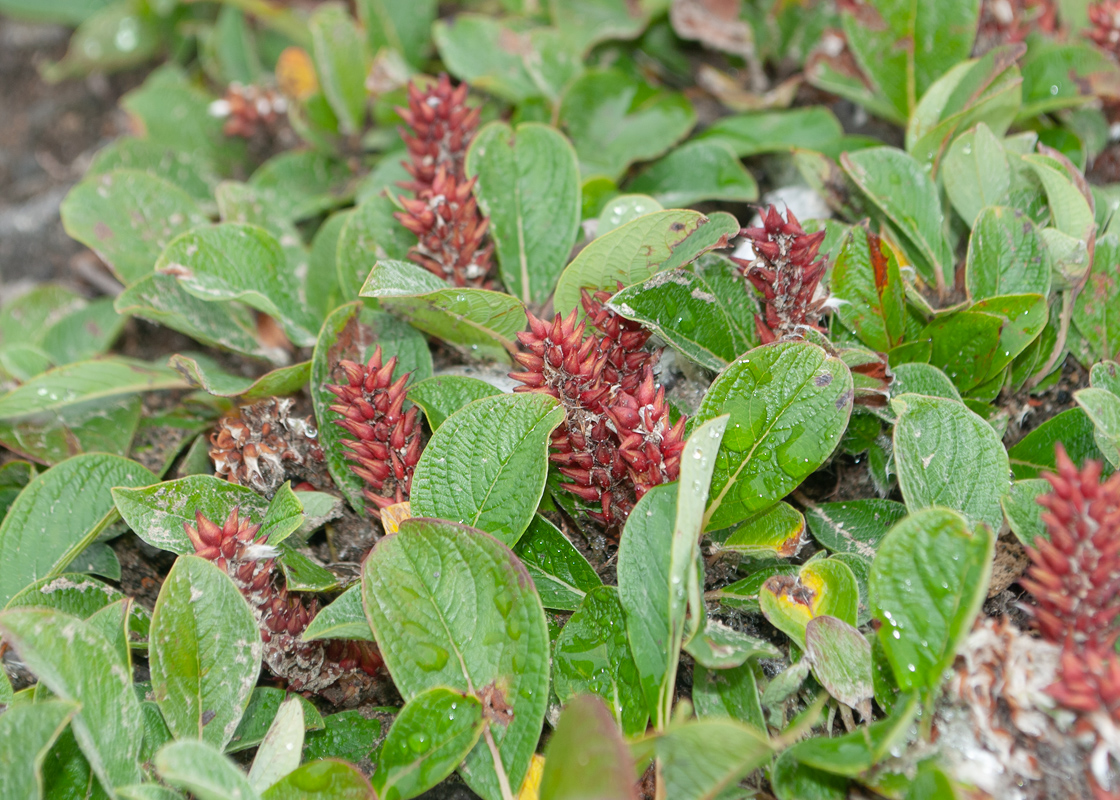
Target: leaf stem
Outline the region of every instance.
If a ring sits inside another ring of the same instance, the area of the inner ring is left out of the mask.
[[[518,800],[510,786],[509,779],[504,767],[501,756],[493,736],[490,725],[488,723],[483,730],[483,736],[491,753],[503,800]]]

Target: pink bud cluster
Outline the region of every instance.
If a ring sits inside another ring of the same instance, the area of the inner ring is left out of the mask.
[[[815,299],[817,288],[827,266],[825,260],[817,258],[820,245],[826,235],[823,230],[813,234],[806,233],[792,212],[787,210],[785,220],[772,204],[763,218],[763,227],[745,228],[739,234],[749,240],[754,250],[753,259],[731,259],[741,267],[742,274],[764,296],[763,314],[755,316],[756,326],[761,340],[764,344],[796,335],[803,328],[812,328],[822,332],[819,322],[824,306],[823,299]]]
[[[1039,498],[1050,539],[1038,536],[1027,550],[1032,564],[1021,584],[1034,596],[1035,605],[1025,606],[1043,637],[1062,647],[1057,681],[1046,690],[1061,705],[1079,714],[1078,732],[1095,737],[1105,763],[1096,765],[1090,777],[1107,778],[1107,752],[1116,750],[1116,734],[1120,721],[1120,659],[1114,649],[1120,630],[1115,625],[1120,609],[1120,472],[1101,482],[1101,463],[1090,461],[1079,471],[1060,444],[1057,449],[1057,474],[1045,475],[1053,490]],[[1090,780],[1097,798],[1118,798],[1097,780]]]
[[[365,365],[347,360],[340,361],[339,366],[346,376],[347,384],[327,386],[340,400],[330,408],[344,418],[335,421],[355,438],[342,440],[344,445],[350,452],[346,455],[355,463],[350,467],[367,485],[363,495],[373,504],[372,514],[379,516],[380,509],[408,499],[413,472],[420,458],[422,444],[416,406],[404,410],[409,373],[394,379],[397,357],[384,362],[380,345]]]
[[[1109,53],[1115,58],[1120,57],[1120,0],[1103,0],[1092,4],[1087,8],[1091,26],[1086,34],[1098,47]]]
[[[635,504],[651,487],[677,479],[684,440],[685,417],[671,425],[663,388],[655,384],[652,370],[657,356],[644,348],[649,335],[635,323],[626,321],[604,306],[611,293],[602,291],[592,295],[584,289],[582,301],[588,319],[578,323],[575,309],[565,319],[558,313],[551,325],[529,313],[530,330],[517,336],[527,351],[515,357],[525,371],[510,375],[523,384],[514,390],[546,393],[560,400],[566,412],[565,422],[553,433],[551,459],[569,481],[563,488],[598,508],[590,515],[610,529],[622,525]]]
[[[247,600],[256,617],[264,647],[263,660],[272,673],[285,681],[292,690],[319,694],[339,705],[355,705],[370,695],[384,663],[371,642],[335,640],[303,642],[301,636],[318,611],[317,599],[308,603],[275,580],[275,549],[268,546],[266,537],[257,538],[260,526],[239,515],[239,509],[234,508],[221,526],[196,511],[194,525],[184,522],[184,529],[198,556],[208,559],[229,575]]]
[[[419,242],[410,250],[410,258],[423,267],[458,286],[484,287],[489,284],[492,265],[492,245],[483,244],[490,220],[480,213],[472,193],[476,179],[467,179],[464,166],[467,150],[479,123],[479,110],[470,108],[465,103],[468,87],[464,82],[454,89],[445,73],[425,92],[410,84],[408,90],[408,107],[396,109],[410,129],[400,131],[411,157],[404,165],[413,179],[400,185],[413,192],[414,198],[400,198],[405,210],[394,214],[408,230],[417,235]]]

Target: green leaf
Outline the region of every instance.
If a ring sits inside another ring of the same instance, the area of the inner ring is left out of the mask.
[[[46,4],[40,0],[0,0],[0,11],[15,18],[39,22],[50,22],[69,25],[78,25],[101,9],[111,4],[115,0],[54,0]]]
[[[1073,319],[1078,331],[1090,346],[1093,357],[1102,360],[1112,360],[1120,358],[1120,289],[1115,273],[1115,266],[1120,258],[1120,237],[1110,234],[1097,240],[1092,267],[1086,284],[1074,302]]]
[[[348,200],[350,196],[347,186],[353,174],[344,161],[332,155],[313,150],[292,150],[275,155],[263,164],[252,174],[246,187],[251,196],[264,210],[263,214],[259,211],[245,219],[229,220],[224,212],[222,221],[235,221],[256,224],[271,231],[282,243],[285,237],[273,229],[320,214]]]
[[[305,761],[328,758],[341,758],[357,763],[370,756],[375,746],[381,739],[381,722],[377,719],[366,719],[357,709],[337,713],[323,718],[324,726],[322,730],[310,732],[306,736],[303,756]]]
[[[178,738],[200,739],[221,749],[230,741],[247,706],[260,669],[263,649],[252,611],[231,579],[209,561],[186,554],[178,559],[163,584],[152,615],[149,652],[154,697],[171,732]]]
[[[1095,218],[1088,199],[1075,181],[1084,180],[1079,176],[1071,176],[1060,162],[1047,155],[1032,155],[1023,156],[1022,160],[1030,166],[1044,186],[1050,208],[1053,227],[1070,237],[1082,240],[1086,239],[1095,226]],[[1114,246],[1114,250],[1120,247],[1119,243]]]
[[[122,668],[115,648],[102,634],[77,618],[55,611],[40,609],[18,609],[0,613],[0,632],[26,665],[52,693],[69,702],[80,704],[80,709],[71,721],[73,733],[102,786],[109,787],[138,782],[141,774],[138,761],[143,731],[140,703],[133,688],[131,675]]]
[[[1120,465],[1120,397],[1103,388],[1084,388],[1075,392],[1074,396],[1077,403],[1093,423],[1096,429],[1095,442],[1114,468]]]
[[[0,796],[13,799],[38,798],[43,796],[43,762],[54,743],[79,709],[79,704],[58,700],[13,706],[0,715],[0,763],[5,767],[0,772]]]
[[[970,228],[975,228],[977,217],[988,207],[1006,205],[1010,198],[1011,184],[1011,171],[1007,156],[1001,142],[983,122],[954,139],[945,156],[939,173],[952,206]]]
[[[674,694],[680,647],[684,641],[686,612],[691,601],[694,614],[702,614],[697,572],[702,507],[707,498],[704,488],[709,485],[727,418],[719,417],[698,426],[685,445],[679,484],[653,487],[639,500],[624,526],[619,547],[618,574],[619,597],[626,616],[627,633],[655,728],[662,730],[668,723]]]
[[[772,624],[787,635],[800,647],[805,648],[807,625],[815,618],[828,614],[854,626],[858,615],[858,587],[853,573],[848,565],[837,559],[818,558],[808,562],[799,568],[796,578],[779,575],[769,578],[759,590],[759,602],[762,612]]]
[[[906,735],[917,711],[917,703],[912,701],[896,710],[893,716],[847,734],[833,737],[820,736],[800,742],[790,749],[791,757],[811,768],[846,777],[861,777],[879,762],[889,757],[891,748],[897,746]]]
[[[88,178],[75,186],[64,200],[60,209],[66,233],[96,251],[125,284],[131,284],[150,274],[165,246],[178,235],[208,221],[194,199],[183,190],[160,177],[136,170],[121,169]]]
[[[210,159],[202,154],[181,150],[132,136],[123,136],[114,140],[96,153],[86,173],[86,179],[119,170],[138,170],[163,179],[178,187],[200,204],[212,203],[215,190],[220,180]]]
[[[155,480],[155,476],[134,461],[107,454],[86,454],[69,459],[35,477],[19,495],[0,524],[0,562],[5,566],[0,572],[0,605],[4,605],[21,590],[39,579],[59,576],[74,558],[84,550],[115,517],[109,489],[114,486],[137,486]]]
[[[258,795],[250,786],[246,777],[236,765],[209,742],[186,739],[170,743],[157,752],[154,762],[156,771],[165,782],[190,793],[200,800],[257,800]]]
[[[1089,43],[1074,42],[1066,43],[1040,38],[1032,41],[1022,62],[1023,84],[1023,104],[1019,114],[1019,119],[1028,119],[1059,109],[1079,105],[1100,94],[1115,96],[1120,90],[1120,71],[1107,55]]]
[[[346,380],[338,365],[342,358],[366,364],[377,346],[381,347],[384,362],[393,357],[398,357],[397,377],[411,370],[416,378],[427,378],[431,372],[431,356],[426,342],[418,332],[388,314],[370,310],[361,303],[351,303],[334,310],[324,323],[313,353],[310,382],[310,391],[318,427],[319,440],[330,475],[354,510],[364,510],[366,503],[362,494],[365,483],[352,472],[342,441],[348,434],[336,423],[342,416],[329,408],[338,400],[326,387]]]
[[[265,346],[258,339],[254,312],[238,303],[209,302],[188,293],[176,279],[168,275],[153,274],[133,284],[117,297],[114,306],[118,313],[140,317],[180,332],[201,343],[284,364],[288,358],[288,353],[279,348]]]
[[[712,669],[733,669],[756,657],[781,658],[781,652],[767,641],[749,635],[709,618],[704,625],[685,645],[685,650],[694,658],[697,665]]]
[[[873,695],[871,645],[857,628],[833,616],[822,615],[813,618],[806,626],[806,656],[810,661],[814,675],[824,688],[837,700],[852,708],[860,708],[863,718],[870,718],[870,700]]]
[[[117,3],[104,7],[83,21],[73,33],[65,56],[60,61],[44,65],[42,69],[43,78],[51,83],[95,72],[108,72],[124,69],[147,61],[160,50],[162,37],[160,27],[150,15],[137,13],[137,9],[130,3]]]
[[[669,210],[642,216],[596,239],[581,251],[560,276],[553,301],[556,312],[566,314],[579,305],[581,288],[616,290],[618,283],[629,286],[646,280],[658,272],[677,268],[690,263],[709,250],[727,246],[728,241],[738,233],[738,223],[731,215],[719,212],[709,217],[688,210]]]
[[[323,93],[339,121],[343,134],[356,134],[361,130],[366,116],[367,91],[364,83],[371,63],[361,31],[342,3],[325,3],[316,8],[308,21],[317,76]]]
[[[299,500],[287,485],[281,487],[271,502],[247,487],[240,486],[210,475],[193,475],[180,479],[137,488],[112,488],[112,498],[120,515],[133,531],[149,545],[178,554],[194,554],[195,549],[184,531],[184,523],[194,525],[196,511],[217,524],[223,523],[233,509],[239,507],[241,519],[250,519],[262,527],[256,538],[262,539],[267,536],[269,545],[276,546],[299,527],[303,518]]]
[[[548,692],[548,633],[544,612],[527,572],[504,545],[481,531],[442,521],[413,518],[402,522],[399,533],[381,539],[366,560],[363,575],[363,598],[368,618],[391,676],[406,700],[440,685],[472,694],[494,710],[484,736],[487,745],[476,747],[459,769],[469,786],[487,798],[497,798],[520,786],[541,733]],[[508,707],[508,715],[496,711]]]
[[[600,585],[588,592],[579,608],[562,628],[556,640],[553,658],[553,687],[561,703],[566,703],[583,694],[593,694],[604,700],[625,736],[635,736],[644,732],[649,718],[649,711],[637,666],[631,653],[626,633],[626,622],[616,588]]]
[[[1110,359],[1093,365],[1090,369],[1090,385],[1094,388],[1106,389],[1114,394],[1120,395],[1120,365]]]
[[[516,352],[515,337],[526,325],[525,308],[519,300],[504,293],[476,288],[454,288],[420,266],[405,261],[379,261],[374,267],[360,292],[361,297],[378,297],[381,307],[407,320],[412,326],[453,346],[470,356],[509,362],[509,353]]]
[[[670,344],[674,349],[701,366],[718,371],[752,346],[757,338],[753,329],[740,327],[741,309],[731,310],[728,303],[714,292],[705,279],[686,268],[657,273],[647,281],[626,288],[614,294],[609,303],[610,308],[626,318],[640,322]],[[738,301],[741,306],[754,306],[753,300],[740,285]]]
[[[522,123],[514,129],[504,122],[492,122],[479,131],[471,142],[465,168],[468,175],[477,177],[475,192],[481,211],[490,218],[488,231],[497,256],[502,281],[508,291],[526,304],[542,304],[546,301],[566,263],[579,231],[580,215],[580,188],[578,164],[574,150],[565,137],[552,127],[537,123]]]
[[[1043,507],[1036,502],[1038,497],[1053,490],[1050,483],[1039,477],[1014,481],[1008,494],[1001,498],[1001,504],[1009,526],[1020,542],[1026,545],[1032,545],[1035,538],[1041,535],[1045,536],[1047,529],[1042,519]]]
[[[498,20],[492,17],[473,14],[458,14],[450,25],[441,19],[433,25],[432,34],[442,60],[452,74],[476,88],[516,104],[540,97],[553,106],[557,103],[564,88],[582,69],[579,56],[555,28],[535,27],[523,20],[514,19]]]
[[[1023,51],[1023,44],[1010,44],[993,48],[979,58],[961,62],[953,66],[926,91],[911,115],[906,135],[906,150],[924,163],[929,164],[934,175],[938,174],[943,154],[956,133],[979,122],[984,123],[1002,137],[1019,111],[1022,95],[1021,76],[1015,62]]]
[[[290,695],[286,690],[272,687],[258,687],[253,690],[247,707],[242,715],[236,731],[225,748],[226,754],[242,751],[258,745],[263,741],[283,702],[290,696],[298,697],[303,707],[304,726],[307,731],[322,731],[325,727],[324,719],[312,703],[300,695]],[[169,731],[167,737],[169,741],[171,736]]]
[[[697,142],[717,143],[727,146],[740,158],[773,152],[787,152],[793,148],[825,152],[836,157],[844,130],[834,114],[824,106],[811,107],[733,115],[721,118],[695,137]]]
[[[126,595],[105,583],[83,574],[64,574],[55,577],[43,578],[30,584],[11,598],[4,609],[34,607],[53,609],[85,620],[109,605],[125,599]],[[130,608],[129,631],[131,644],[146,643],[149,636],[150,612],[141,605],[133,603]]]
[[[420,66],[424,56],[429,49],[432,23],[436,17],[437,7],[435,0],[422,0],[416,3],[404,4],[396,3],[391,0],[359,0],[357,7],[360,20],[367,31],[370,51],[375,54],[383,48],[391,48],[399,53],[413,66]]]
[[[90,303],[82,309],[72,313],[46,330],[39,340],[39,344],[55,364],[63,365],[94,358],[104,353],[115,342],[128,318],[117,313],[113,298],[101,298]]]
[[[236,300],[274,317],[294,344],[301,346],[313,345],[319,324],[311,310],[302,299],[297,277],[286,269],[286,261],[280,245],[273,236],[261,228],[235,223],[224,223],[180,235],[166,247],[155,267],[158,273],[175,276],[186,291],[204,300],[219,301]]]
[[[841,14],[844,33],[859,67],[904,120],[909,116],[917,101],[942,74],[969,56],[975,36],[980,4],[979,0],[953,0],[932,4],[920,3],[913,0],[884,0],[872,6],[845,9]]]
[[[869,559],[874,557],[880,541],[891,527],[906,515],[905,505],[889,500],[872,498],[816,504],[807,509],[806,518],[813,536],[819,543],[834,553],[854,553]]]
[[[667,155],[656,161],[634,178],[627,186],[628,191],[651,195],[663,205],[669,207],[686,207],[704,201],[750,202],[758,200],[759,192],[757,182],[745,168],[732,148],[723,142],[702,140],[687,143],[673,150]]]
[[[590,591],[603,584],[601,579],[583,555],[559,529],[540,514],[534,516],[528,527],[513,549],[529,573],[546,609],[569,611],[575,611]]]
[[[664,210],[662,204],[652,197],[644,194],[619,194],[606,201],[595,222],[595,237],[601,236],[615,229],[644,215]],[[590,179],[594,181],[607,179]]]
[[[407,258],[409,251],[417,242],[417,237],[405,228],[393,215],[398,209],[394,201],[384,194],[378,194],[360,203],[347,218],[340,232],[336,250],[336,264],[337,278],[342,300],[355,300],[373,266],[380,260],[403,260]]]
[[[624,0],[549,0],[547,5],[553,22],[558,29],[563,40],[578,55],[584,55],[597,43],[609,40],[629,40],[639,36],[649,22],[651,3],[631,3]]]
[[[600,699],[592,696],[582,696],[573,699],[562,712],[553,735],[548,742],[539,795],[540,800],[583,800],[591,796],[621,800],[635,800],[633,761],[608,710]],[[589,789],[597,793],[590,796]]]
[[[710,669],[698,664],[694,667],[692,701],[699,717],[726,717],[746,723],[761,732],[766,732],[766,724],[761,706],[755,673],[755,666],[748,662],[730,669]]]
[[[481,703],[474,697],[446,688],[433,688],[420,693],[409,700],[394,721],[381,748],[377,767],[372,783],[379,797],[407,799],[422,794],[449,776],[476,745],[486,724]]]
[[[1056,472],[1055,444],[1062,443],[1072,461],[1079,466],[1087,459],[1099,460],[1103,457],[1094,440],[1095,426],[1081,408],[1070,408],[1045,421],[1007,451],[1013,476],[1017,480],[1040,477],[1043,471]]]
[[[290,697],[282,703],[255,755],[248,777],[250,785],[255,791],[262,791],[285,777],[300,766],[305,726],[303,712],[303,699],[297,695]]]
[[[567,129],[576,150],[583,176],[601,175],[617,181],[631,163],[656,158],[686,136],[696,122],[696,113],[684,95],[651,86],[618,70],[589,70],[570,85],[564,95],[559,114],[562,126]]]
[[[709,718],[678,724],[654,739],[652,745],[659,761],[665,796],[680,800],[714,800],[724,790],[735,785],[752,770],[764,764],[771,757],[771,748],[763,735],[752,728],[729,719]]]
[[[998,436],[988,423],[961,403],[952,400],[916,395],[901,395],[890,402],[898,416],[894,433],[894,455],[900,488],[908,509],[913,512],[933,506],[943,506],[960,512],[976,522],[983,522],[997,532],[1002,524],[1001,497],[1009,491],[1009,458]]]
[[[336,760],[326,759],[304,764],[262,794],[262,800],[369,800],[373,791],[369,782],[355,766]]]
[[[871,236],[863,227],[853,228],[845,240],[831,270],[830,289],[833,295],[844,302],[838,306],[836,313],[845,326],[854,331],[863,343],[872,348],[884,352],[901,343],[905,332],[906,314],[905,291],[897,258],[891,247],[883,245],[879,238]]]
[[[791,557],[797,555],[804,541],[805,529],[805,519],[801,512],[783,501],[753,514],[736,527],[721,547],[751,557]]]
[[[276,396],[292,395],[298,392],[308,383],[311,362],[307,361],[273,370],[256,379],[237,376],[225,372],[215,360],[205,355],[192,353],[188,355],[178,354],[172,356],[169,365],[179,373],[189,385],[203,389],[210,394],[219,397],[235,397],[246,403],[250,403]]]
[[[749,351],[724,370],[708,390],[695,417],[698,422],[723,414],[731,414],[728,430],[718,453],[704,528],[714,530],[738,523],[785,496],[821,465],[832,452],[845,429],[852,407],[853,391],[850,371],[839,358],[829,356],[816,345],[800,342],[769,344]]]
[[[966,266],[966,281],[970,296],[975,300],[1002,295],[1033,293],[1048,296],[1051,283],[1051,267],[1049,254],[1033,222],[1020,211],[1005,207],[990,207],[982,210],[976,219],[970,240]]]
[[[297,550],[284,543],[279,546],[280,554],[278,560],[285,578],[285,584],[290,591],[309,592],[319,593],[333,591],[339,587],[339,579],[332,572]]]
[[[1003,322],[994,315],[969,310],[956,312],[936,318],[918,333],[918,339],[932,341],[931,363],[946,373],[961,392],[966,393],[984,383],[993,370],[999,351]]]
[[[841,161],[844,170],[899,235],[900,242],[923,278],[939,287],[953,284],[953,256],[943,229],[944,217],[937,190],[927,171],[908,154],[891,147],[878,147],[842,154]]]
[[[794,756],[792,749],[786,749],[770,769],[770,778],[772,789],[778,800],[845,800],[848,796],[848,780],[843,777],[809,767],[798,762]]]
[[[360,587],[356,585],[349,588],[317,614],[305,630],[302,636],[303,641],[310,641],[318,639],[351,639],[375,641],[362,605]]]
[[[543,493],[548,470],[548,451],[551,432],[563,421],[564,412],[555,399],[541,393],[504,394],[475,401],[449,417],[430,439],[416,468],[411,487],[411,508],[414,516],[442,518],[487,531],[508,546],[515,544],[529,524]]]
[[[982,524],[970,529],[967,520],[956,512],[939,507],[917,511],[895,526],[884,540],[873,563],[870,581],[871,613],[883,622],[878,634],[900,688],[905,692],[917,689],[932,691],[940,685],[943,671],[952,665],[955,653],[970,629],[986,595],[994,549],[994,534]]]
[[[408,390],[408,399],[423,409],[429,425],[434,433],[450,416],[468,404],[476,400],[501,394],[502,390],[493,385],[482,380],[465,376],[446,375],[429,378],[412,385]]]

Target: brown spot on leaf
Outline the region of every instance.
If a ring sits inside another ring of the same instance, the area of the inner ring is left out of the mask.
[[[831,384],[833,378],[833,374],[827,372],[816,376],[813,381],[815,386],[823,388]]]
[[[679,222],[675,222],[669,227],[674,231],[679,231],[684,230],[685,227],[683,223]]]
[[[103,222],[99,221],[94,225],[94,234],[99,241],[106,241],[114,237],[114,235],[111,229]]]
[[[794,603],[803,605],[810,609],[816,596],[814,591],[802,583],[796,576],[788,575],[773,575],[765,581],[762,588],[780,598],[785,597]]]
[[[209,724],[216,716],[216,712],[212,710],[208,709],[202,712],[201,718],[201,722],[203,727]]]
[[[496,723],[506,726],[513,720],[514,714],[512,707],[506,702],[504,692],[494,682],[482,688],[477,697],[482,704],[483,718],[491,723]]]
[[[853,391],[847,391],[840,395],[835,402],[835,406],[837,410],[841,410],[851,403],[853,399]]]

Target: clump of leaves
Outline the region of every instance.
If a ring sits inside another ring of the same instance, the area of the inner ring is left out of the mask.
[[[888,2],[777,4],[554,2],[506,16],[465,10],[438,21],[435,2],[276,7],[247,3],[50,3],[30,10],[81,23],[65,70],[133,64],[174,41],[176,58],[122,100],[136,132],[106,146],[61,207],[67,230],[99,255],[122,287],[118,297],[88,300],[61,286],[43,286],[0,307],[0,511],[0,708],[0,795],[62,797],[96,788],[116,797],[417,797],[455,772],[484,800],[652,795],[687,800],[767,792],[775,797],[953,797],[977,790],[1041,798],[1049,783],[1000,721],[1045,733],[1062,781],[1084,781],[1084,746],[1065,721],[1099,747],[1089,773],[1097,788],[1113,786],[1116,679],[1111,480],[1091,462],[1120,466],[1116,186],[1097,185],[1120,76],[1100,27],[1103,13],[1043,2],[924,4],[916,16]],[[802,65],[805,79],[896,126],[890,145],[854,131],[840,104],[793,107],[798,79],[775,80]],[[151,363],[111,353],[123,326],[176,330],[197,346]],[[951,753],[963,697],[976,698],[967,753],[1006,762],[1015,786],[986,783]],[[1015,580],[1031,591],[1043,641],[982,611]],[[142,34],[127,59],[94,58],[125,32]],[[1006,525],[1031,550],[1029,576],[1017,573]],[[799,193],[816,197],[816,209],[780,208]],[[719,113],[697,129],[696,96]],[[1056,647],[1055,681],[1037,683]],[[692,661],[691,681],[677,681],[683,651]],[[1071,405],[1027,432],[1036,413]]]

